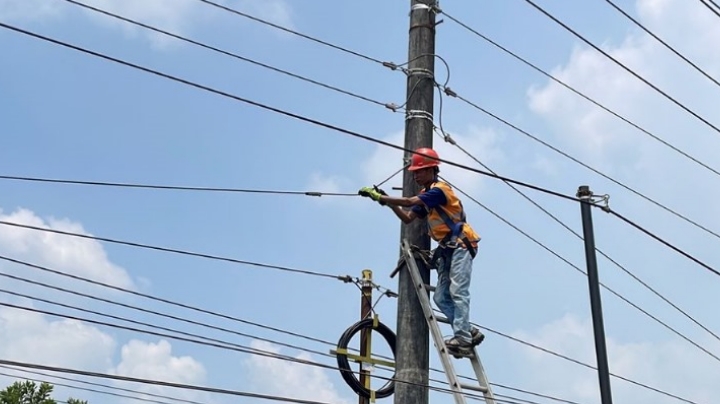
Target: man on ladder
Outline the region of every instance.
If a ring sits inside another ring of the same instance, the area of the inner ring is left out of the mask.
[[[470,286],[473,260],[477,252],[478,243],[481,238],[466,221],[466,217],[462,203],[456,195],[450,185],[438,179],[439,167],[438,154],[431,148],[419,148],[413,155],[408,170],[413,172],[415,181],[424,188],[419,195],[408,198],[387,196],[385,192],[375,187],[365,187],[360,189],[359,194],[370,198],[384,206],[388,205],[403,222],[408,223],[418,218],[428,218],[429,234],[438,244],[431,261],[431,267],[438,270],[438,280],[433,298],[437,306],[447,318],[452,327],[454,336],[445,342],[449,352],[456,356],[469,356],[472,352],[472,347],[481,343],[485,337],[480,330],[470,326],[469,320]],[[411,208],[406,210],[401,207]]]

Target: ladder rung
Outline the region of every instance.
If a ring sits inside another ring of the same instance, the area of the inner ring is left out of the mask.
[[[429,291],[434,292],[436,289],[436,287],[432,285],[428,284],[425,284],[425,286]]]
[[[445,324],[450,324],[449,320],[446,317],[442,316],[435,316],[438,322],[447,323]]]
[[[477,385],[474,385],[460,384],[460,386],[462,389],[466,389],[471,390],[478,391],[482,393],[487,393],[488,389],[485,387]]]

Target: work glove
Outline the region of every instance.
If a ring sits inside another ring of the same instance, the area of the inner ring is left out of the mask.
[[[385,191],[375,186],[373,187],[364,187],[359,190],[358,194],[365,197],[369,197],[375,201],[379,202],[383,206],[386,204],[380,200],[380,195],[387,195]]]

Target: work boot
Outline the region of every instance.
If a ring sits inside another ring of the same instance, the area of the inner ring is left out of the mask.
[[[478,344],[482,343],[485,337],[483,333],[477,328],[476,327],[472,327],[471,329],[472,343],[473,346],[480,345]]]
[[[456,337],[454,337],[449,340],[445,341],[445,343],[449,353],[453,355],[455,358],[459,358],[472,355],[472,350],[471,350],[473,346],[471,342],[470,343],[463,341]]]

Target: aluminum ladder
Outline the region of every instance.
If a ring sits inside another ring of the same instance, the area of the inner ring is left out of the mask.
[[[459,381],[449,353],[445,344],[438,322],[449,323],[447,319],[441,316],[436,316],[429,300],[429,291],[431,287],[425,284],[421,276],[412,249],[406,239],[402,241],[402,249],[403,257],[410,274],[432,336],[448,379],[449,385],[455,399],[456,404],[467,404],[464,389],[482,393],[487,404],[496,404],[496,402],[475,346],[473,346],[471,355],[467,357],[471,362],[478,384],[464,384]]]

